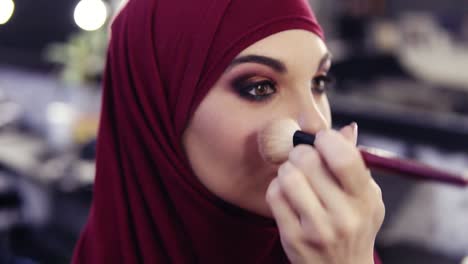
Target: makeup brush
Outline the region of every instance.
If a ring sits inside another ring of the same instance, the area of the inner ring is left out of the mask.
[[[366,166],[371,169],[377,169],[420,180],[435,181],[461,186],[468,186],[468,180],[461,176],[434,168],[416,161],[408,160],[396,157],[392,157],[388,152],[377,149],[364,147],[358,147]],[[260,152],[263,158],[268,162],[276,164],[283,162],[288,159],[289,152],[298,144],[314,145],[315,136],[301,131],[299,125],[293,119],[285,119],[275,121],[268,125],[258,136],[258,141]]]

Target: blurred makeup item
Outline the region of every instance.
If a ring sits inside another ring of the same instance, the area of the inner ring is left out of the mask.
[[[390,153],[380,149],[358,146],[359,150],[366,165],[370,169],[385,171],[403,176],[426,181],[434,181],[461,186],[468,186],[468,180],[460,175],[440,170],[422,163],[397,157]],[[289,152],[297,145],[301,144],[314,145],[315,136],[301,131],[299,125],[293,120],[287,119],[277,120],[268,125],[258,136],[258,142],[261,155],[268,162],[276,164],[281,163],[288,159]]]
[[[464,258],[463,259],[461,263],[462,264],[468,264],[468,256],[467,256]]]

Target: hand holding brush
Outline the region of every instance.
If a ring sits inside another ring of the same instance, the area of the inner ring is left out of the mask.
[[[385,152],[378,149],[359,147],[360,152],[367,167],[371,169],[377,169],[416,179],[428,181],[434,181],[466,187],[468,184],[468,180],[461,176],[428,166],[419,162],[390,156]],[[314,145],[315,137],[314,135],[301,131],[299,125],[294,121],[290,119],[285,119],[273,122],[260,133],[258,139],[260,150],[264,159],[272,163],[280,163],[286,160],[290,151],[299,144]]]

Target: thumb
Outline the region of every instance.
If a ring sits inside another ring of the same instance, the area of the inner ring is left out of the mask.
[[[358,128],[358,126],[356,122],[352,122],[351,124],[344,127],[340,129],[340,133],[350,142],[355,145],[357,144]]]

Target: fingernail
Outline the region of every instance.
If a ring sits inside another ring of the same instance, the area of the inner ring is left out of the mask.
[[[358,133],[358,124],[355,122],[353,122],[349,125],[352,127],[353,131],[353,132],[356,136]]]

